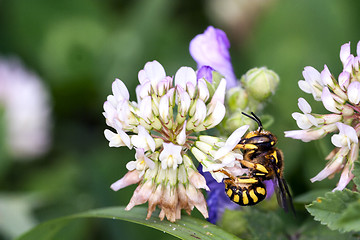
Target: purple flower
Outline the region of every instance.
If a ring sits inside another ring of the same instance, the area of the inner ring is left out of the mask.
[[[193,58],[197,63],[199,69],[203,66],[209,66],[211,67],[220,73],[226,78],[227,84],[227,88],[231,88],[236,86],[237,84],[236,76],[235,76],[231,62],[231,59],[229,51],[230,43],[226,35],[222,30],[209,26],[204,33],[196,36],[190,43],[190,53]]]
[[[197,79],[205,78],[205,79],[211,83],[212,83],[212,76],[214,69],[212,67],[205,65],[201,67],[200,67],[197,72]]]

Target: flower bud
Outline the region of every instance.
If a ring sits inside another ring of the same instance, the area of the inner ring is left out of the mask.
[[[226,118],[226,122],[224,125],[225,129],[230,132],[232,132],[236,130],[238,128],[244,125],[250,125],[252,130],[253,129],[256,127],[256,123],[251,119],[245,116],[240,112],[235,112],[237,113],[233,113],[227,120]]]
[[[245,109],[248,103],[248,93],[242,88],[238,86],[239,87],[235,87],[228,90],[226,95],[228,96],[227,99],[228,106],[229,106],[231,111],[235,111],[239,109],[241,110]]]
[[[268,70],[265,66],[260,68],[254,68],[248,71],[241,79],[243,85],[247,91],[249,95],[260,102],[264,101],[272,95],[275,91],[279,82],[279,77],[274,71]]]

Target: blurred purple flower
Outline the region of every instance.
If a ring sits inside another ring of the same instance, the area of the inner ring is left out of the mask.
[[[203,66],[209,66],[211,67],[220,73],[226,78],[227,84],[227,88],[231,88],[237,86],[237,80],[232,67],[230,54],[229,51],[230,43],[226,35],[222,30],[209,26],[204,33],[196,36],[190,43],[190,48],[189,46],[190,53],[193,58],[197,63],[199,69]]]
[[[213,178],[209,172],[203,172],[200,164],[198,170],[205,178],[207,186],[210,188],[210,191],[207,191],[207,201],[209,216],[208,221],[214,224],[221,218],[226,208],[227,209],[233,210],[241,208],[240,206],[229,199],[225,192],[225,186],[223,182],[218,182]],[[271,180],[264,181],[266,187],[267,193],[266,199],[270,199],[274,192],[274,182]]]
[[[205,78],[208,82],[212,83],[212,73],[214,70],[212,67],[205,65],[201,67],[200,67],[197,72],[197,79]]]

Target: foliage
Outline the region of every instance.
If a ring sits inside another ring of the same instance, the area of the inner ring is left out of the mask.
[[[143,219],[145,214],[146,216],[147,208],[139,207],[131,211],[125,211],[123,207],[112,207],[114,208],[97,209],[65,217],[60,218],[43,223],[18,238],[18,240],[45,239],[54,239],[61,228],[62,228],[67,224],[74,220],[84,218],[98,218],[129,221],[157,229],[179,238],[184,239],[231,239],[235,240],[239,239],[233,235],[226,232],[220,228],[206,221],[195,218],[185,216],[179,221],[173,223],[166,221],[161,221],[156,217],[152,217],[148,220]]]

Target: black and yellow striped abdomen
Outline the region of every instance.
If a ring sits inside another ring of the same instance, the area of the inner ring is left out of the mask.
[[[254,205],[265,199],[266,195],[266,190],[265,185],[261,182],[259,182],[251,184],[247,184],[247,185],[243,187],[235,185],[233,181],[230,179],[226,179],[224,180],[225,186],[225,192],[230,199],[234,202],[242,206],[249,206]]]

